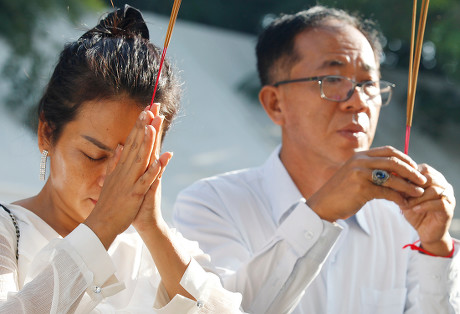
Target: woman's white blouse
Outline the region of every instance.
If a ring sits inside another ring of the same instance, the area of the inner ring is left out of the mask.
[[[15,215],[20,231],[18,252],[20,261],[16,262],[16,231],[10,216],[0,207],[0,312],[5,313],[231,313],[239,312],[242,295],[224,290],[218,277],[202,268],[211,269],[208,256],[201,251],[196,243],[187,240],[174,230],[174,240],[183,249],[193,257],[181,280],[181,284],[197,301],[178,295],[170,300],[161,282],[161,278],[148,250],[137,233],[132,227],[117,237],[107,252],[99,239],[86,225],[81,224],[65,238],[61,237],[39,217],[22,206],[4,205]]]

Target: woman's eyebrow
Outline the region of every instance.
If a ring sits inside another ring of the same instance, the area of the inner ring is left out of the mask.
[[[113,152],[113,149],[112,149],[104,144],[98,140],[92,137],[85,135],[81,135],[81,137],[82,137],[93,144],[101,149],[109,152]]]

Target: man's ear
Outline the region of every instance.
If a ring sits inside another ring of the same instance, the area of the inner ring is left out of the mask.
[[[280,105],[282,100],[279,88],[274,86],[268,85],[264,85],[261,89],[259,93],[259,100],[268,115],[272,121],[276,124],[280,126],[284,124],[284,113]]]
[[[48,122],[46,122],[41,116],[38,123],[37,137],[38,139],[38,144],[40,152],[44,150],[50,151],[52,140],[52,129]]]

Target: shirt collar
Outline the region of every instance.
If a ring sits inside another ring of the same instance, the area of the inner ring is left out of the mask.
[[[293,205],[298,203],[303,198],[281,161],[279,155],[281,148],[280,144],[273,152],[262,167],[263,177],[263,185],[271,205],[272,215],[274,218],[276,223],[280,224],[280,220],[285,212],[289,210]]]
[[[369,225],[367,219],[367,212],[370,210],[367,210],[368,204],[367,202],[358,212],[355,216],[356,218],[357,223],[361,228],[361,229],[369,235],[371,234],[370,232]]]
[[[264,189],[271,205],[272,215],[276,223],[279,224],[281,219],[285,213],[301,200],[304,200],[302,195],[279,158],[279,154],[282,146],[280,144],[272,153],[262,167],[263,183]],[[355,216],[357,223],[363,231],[369,235],[370,231],[366,216],[368,204],[366,204]]]

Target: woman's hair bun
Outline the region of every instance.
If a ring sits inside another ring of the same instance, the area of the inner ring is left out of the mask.
[[[105,18],[100,21],[98,25],[81,36],[80,39],[90,39],[96,37],[125,37],[129,38],[131,37],[140,36],[149,41],[149,31],[141,13],[138,9],[125,4],[124,7],[108,14]]]

